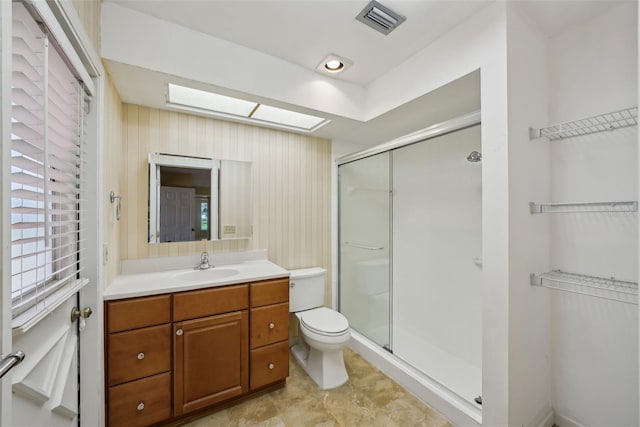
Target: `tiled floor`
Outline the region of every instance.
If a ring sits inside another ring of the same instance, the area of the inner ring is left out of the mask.
[[[451,426],[442,416],[422,403],[351,350],[345,348],[344,352],[349,381],[337,389],[321,391],[292,358],[290,362],[290,375],[284,388],[242,403],[198,420],[186,425],[190,427],[239,426],[288,426],[292,427],[323,426],[379,426],[383,427],[400,426],[417,426],[440,427]]]

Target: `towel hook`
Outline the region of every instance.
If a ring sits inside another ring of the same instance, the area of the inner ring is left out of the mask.
[[[121,197],[120,195],[116,195],[112,190],[110,193],[110,201],[112,204],[117,201],[116,208],[116,218],[119,222],[121,215]]]

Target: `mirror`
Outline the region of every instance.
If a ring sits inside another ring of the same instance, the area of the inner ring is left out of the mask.
[[[220,169],[220,237],[222,240],[239,239],[251,238],[253,233],[252,220],[252,180],[251,163],[241,161],[221,160]]]
[[[252,218],[252,174],[250,162],[191,157],[153,153],[149,153],[149,243],[192,241],[221,239],[226,240],[251,238],[253,233]]]
[[[150,153],[149,158],[149,243],[175,242],[218,239],[218,187],[219,161],[213,159]]]

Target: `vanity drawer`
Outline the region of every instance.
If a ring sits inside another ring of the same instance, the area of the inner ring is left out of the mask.
[[[274,344],[250,351],[250,384],[252,390],[284,379],[289,375],[289,350],[288,341]]]
[[[246,309],[248,306],[248,285],[234,285],[195,291],[191,291],[174,294],[173,313],[173,322],[203,317]]]
[[[275,279],[251,284],[251,307],[256,307],[273,304],[285,302],[289,301],[289,278]]]
[[[108,335],[108,385],[114,385],[171,370],[171,325],[168,324]]]
[[[133,427],[146,426],[171,418],[171,376],[169,372],[151,377],[112,387],[108,391],[108,424],[113,427],[120,426]]]
[[[284,303],[251,309],[250,344],[250,348],[255,348],[281,341],[288,339],[289,331],[289,303]]]
[[[157,296],[130,299],[124,300],[112,301],[106,302],[107,328],[107,332],[110,333],[134,329],[171,322],[171,295],[161,295]]]

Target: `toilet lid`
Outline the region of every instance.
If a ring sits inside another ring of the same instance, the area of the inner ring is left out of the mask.
[[[343,335],[349,328],[348,319],[340,313],[325,307],[321,307],[300,313],[300,321],[304,326],[312,331],[322,335]]]

